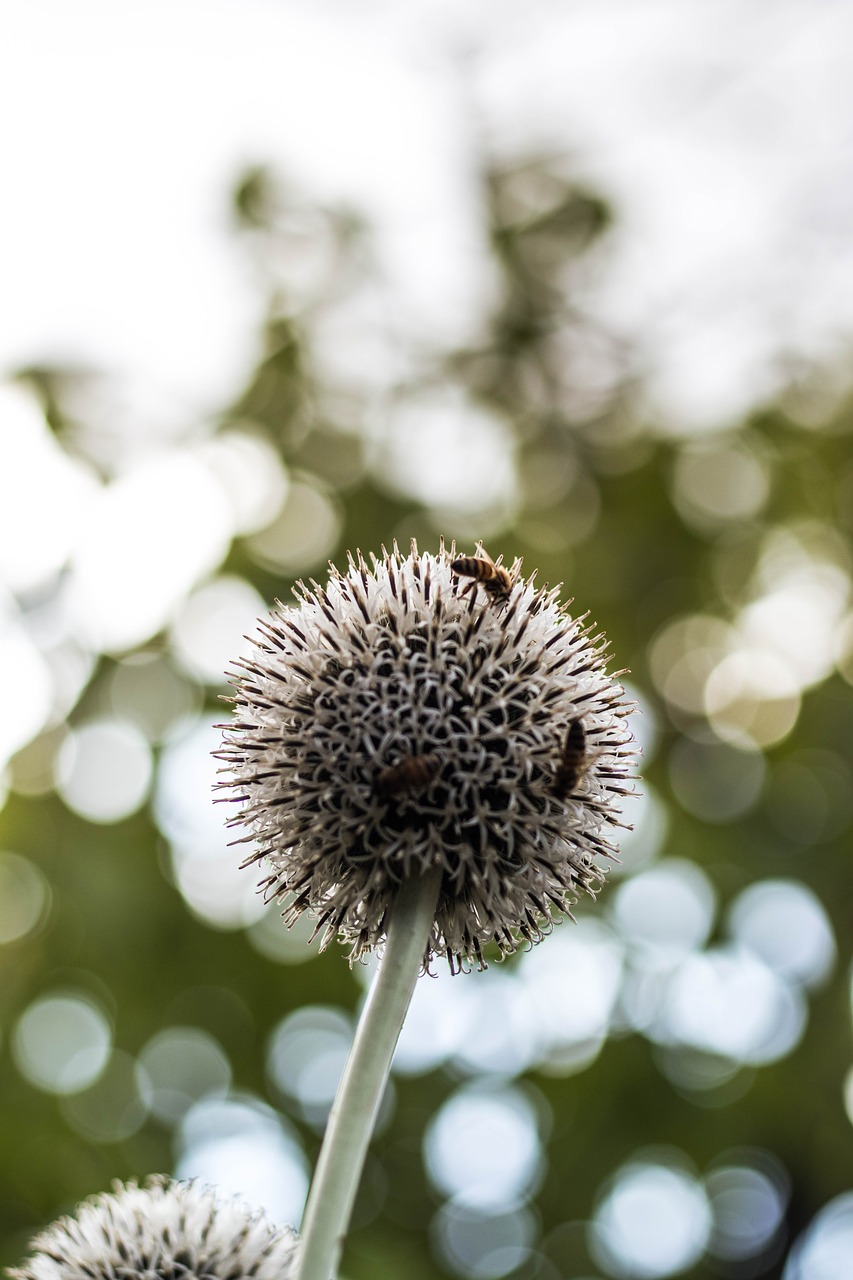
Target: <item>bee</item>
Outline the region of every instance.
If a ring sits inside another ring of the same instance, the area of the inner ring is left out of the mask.
[[[586,735],[581,719],[572,719],[569,723],[561,759],[553,778],[553,792],[561,798],[567,798],[574,792],[583,774],[587,760]]]
[[[513,583],[511,575],[507,569],[493,561],[480,545],[479,549],[481,553],[471,557],[461,557],[451,562],[451,571],[459,576],[473,579],[467,590],[473,590],[478,582],[490,596],[498,600],[505,599],[510,593]]]
[[[424,789],[435,779],[441,767],[441,757],[437,754],[431,753],[426,755],[406,757],[397,763],[380,771],[374,781],[374,789],[380,798],[387,800],[407,793]]]

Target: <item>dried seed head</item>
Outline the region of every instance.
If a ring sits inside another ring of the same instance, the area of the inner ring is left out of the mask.
[[[268,896],[282,899],[289,924],[308,908],[316,916],[324,944],[339,934],[357,957],[382,940],[387,911],[402,880],[437,864],[444,870],[441,893],[427,955],[447,955],[452,969],[471,959],[483,964],[482,947],[494,941],[503,955],[549,931],[553,912],[566,913],[582,889],[594,895],[604,877],[603,859],[615,857],[609,829],[616,824],[635,756],[624,691],[605,670],[605,638],[558,603],[556,594],[519,577],[520,561],[508,570],[509,590],[498,595],[458,572],[454,549],[421,555],[414,544],[407,559],[395,548],[369,567],[359,553],[325,585],[299,586],[297,607],[280,607],[260,627],[251,655],[235,664],[235,720],[224,728],[225,787],[241,807],[231,823],[245,825],[257,846],[244,865],[263,861],[269,870],[263,885]],[[586,757],[575,787],[564,786],[566,732],[573,721],[582,723]]]
[[[295,1273],[296,1235],[288,1228],[276,1228],[264,1216],[235,1201],[219,1200],[211,1189],[192,1183],[177,1183],[163,1177],[151,1179],[145,1186],[115,1183],[113,1193],[96,1196],[80,1205],[75,1216],[61,1218],[32,1240],[32,1255],[21,1267],[8,1271],[12,1280],[150,1280],[231,1280],[235,1277],[252,1276],[256,1280],[286,1280]]]

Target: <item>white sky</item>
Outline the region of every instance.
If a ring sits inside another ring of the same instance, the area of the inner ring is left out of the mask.
[[[160,393],[178,416],[222,405],[252,366],[262,301],[229,224],[229,192],[247,163],[270,162],[311,196],[359,205],[376,225],[383,265],[402,312],[450,342],[476,326],[488,271],[478,239],[479,214],[472,156],[478,131],[507,155],[550,144],[573,152],[581,173],[615,202],[619,227],[596,305],[615,326],[641,343],[657,396],[673,420],[716,426],[774,384],[780,351],[829,351],[853,329],[853,6],[830,0],[491,0],[360,0],[277,0],[6,0],[0,56],[0,165],[4,191],[0,227],[0,369],[35,361],[80,360],[124,377],[151,401]]]

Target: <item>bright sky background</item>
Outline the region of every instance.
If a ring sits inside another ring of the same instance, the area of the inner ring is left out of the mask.
[[[0,221],[0,370],[35,361],[79,360],[116,375],[143,429],[219,406],[237,389],[252,364],[262,301],[229,223],[229,192],[246,164],[269,161],[310,197],[358,205],[376,225],[383,266],[401,313],[450,342],[476,326],[488,273],[479,243],[474,157],[478,135],[504,156],[549,146],[574,153],[578,171],[614,201],[618,222],[610,263],[598,286],[597,307],[620,330],[637,340],[652,372],[654,393],[675,423],[719,426],[776,382],[782,353],[832,351],[853,329],[853,7],[828,0],[470,0],[462,5],[445,0],[313,0],[6,0],[0,58],[0,163],[5,193]]]

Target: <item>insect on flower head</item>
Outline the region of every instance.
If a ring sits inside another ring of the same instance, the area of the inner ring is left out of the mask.
[[[395,547],[380,558],[350,555],[345,573],[333,568],[328,584],[298,585],[296,606],[281,606],[260,626],[250,654],[234,664],[234,720],[223,728],[224,787],[241,807],[230,821],[249,830],[242,840],[257,844],[244,863],[266,865],[265,894],[282,901],[288,924],[310,909],[326,944],[337,934],[360,956],[382,940],[387,912],[403,879],[439,865],[444,875],[426,958],[445,954],[454,970],[470,959],[483,964],[483,946],[494,942],[503,956],[550,931],[554,913],[568,913],[580,890],[595,895],[604,877],[604,860],[617,856],[611,835],[630,785],[635,748],[626,718],[633,707],[618,682],[606,672],[606,641],[583,617],[573,617],[556,593],[520,577],[520,560],[506,570],[483,554],[457,560],[454,547],[423,555],[414,544],[407,558]]]

